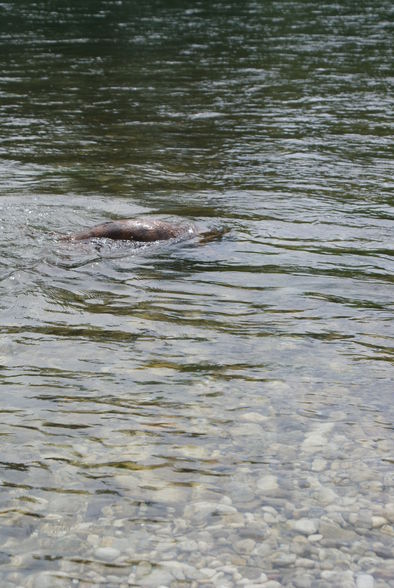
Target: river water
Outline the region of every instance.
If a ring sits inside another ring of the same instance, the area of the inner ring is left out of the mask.
[[[208,1],[20,0],[0,3],[0,437],[0,580],[2,588],[265,586],[269,588],[382,588],[394,585],[393,532],[393,117],[393,9],[391,1]],[[194,223],[202,230],[225,230],[223,238],[200,244],[198,239],[134,248],[130,243],[66,243],[57,237],[105,220],[143,216]]]

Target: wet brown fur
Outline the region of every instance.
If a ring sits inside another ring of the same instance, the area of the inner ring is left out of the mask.
[[[116,240],[126,240],[140,242],[150,242],[167,240],[183,236],[196,234],[196,229],[190,225],[187,226],[159,220],[139,219],[141,220],[126,219],[106,222],[85,230],[62,238],[63,240],[78,241],[87,240],[95,238],[106,238]]]

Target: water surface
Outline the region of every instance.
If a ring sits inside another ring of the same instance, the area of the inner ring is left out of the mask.
[[[389,1],[365,2],[206,2],[150,1],[20,2],[0,2],[0,437],[0,579],[3,587],[232,586],[382,588],[393,585],[393,367],[393,92],[392,5]],[[65,243],[57,237],[105,220],[138,216],[195,222],[202,230],[228,229],[222,239],[203,244],[195,240],[136,248],[126,243]]]

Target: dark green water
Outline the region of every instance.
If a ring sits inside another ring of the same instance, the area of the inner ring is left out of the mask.
[[[388,0],[345,2],[225,1],[20,1],[0,3],[0,585],[4,588],[167,586],[229,586],[381,588],[392,586],[393,458],[393,79],[393,6]],[[195,222],[202,229],[229,229],[223,239],[200,245],[196,240],[134,249],[125,243],[63,243],[56,236],[109,219],[142,216]]]

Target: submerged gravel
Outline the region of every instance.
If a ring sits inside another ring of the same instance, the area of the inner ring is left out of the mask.
[[[254,424],[248,436],[241,427],[232,436],[232,446],[243,443],[246,437],[255,443],[269,442],[270,450],[278,456],[278,462],[265,467],[239,463],[222,486],[203,484],[179,486],[163,480],[156,470],[126,471],[116,477],[121,498],[100,503],[97,498],[78,494],[52,496],[51,503],[35,498],[33,492],[26,491],[26,499],[30,497],[29,513],[42,518],[38,534],[34,530],[19,552],[17,534],[12,533],[2,548],[3,587],[34,588],[84,586],[129,587],[237,586],[307,588],[389,588],[394,577],[393,538],[394,504],[391,497],[392,475],[388,470],[380,480],[368,465],[368,453],[363,442],[357,444],[343,436],[340,426],[334,422],[315,423],[307,431],[297,433],[298,443],[287,450],[279,440],[275,426],[281,421],[274,414],[269,418],[259,419],[256,413],[245,412],[239,421]],[[209,458],[218,465],[227,463],[230,447],[219,434],[217,449],[201,451],[200,459]],[[24,512],[7,513],[10,532],[24,524]],[[26,575],[25,570],[47,558],[47,570]],[[101,456],[89,453],[89,463],[94,463]],[[63,550],[76,555],[62,559]],[[382,458],[386,455],[387,443],[381,446]],[[258,440],[256,426],[262,427]],[[189,451],[195,456],[198,446]]]

